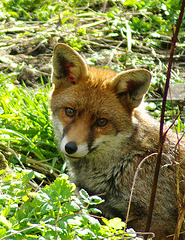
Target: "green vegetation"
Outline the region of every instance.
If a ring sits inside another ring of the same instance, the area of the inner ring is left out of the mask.
[[[100,198],[96,196],[89,196],[84,189],[79,192],[81,197],[79,200],[73,193],[76,185],[69,183],[67,175],[61,175],[53,183],[42,188],[38,188],[37,184],[32,179],[36,174],[38,177],[38,173],[32,171],[24,170],[25,171],[15,172],[13,174],[7,174],[4,178],[0,180],[1,191],[0,200],[0,227],[0,239],[15,239],[19,240],[24,239],[41,239],[39,240],[48,239],[48,240],[55,239],[67,240],[70,239],[103,239],[110,237],[109,239],[119,239],[123,234],[124,223],[120,219],[116,218],[109,221],[103,218],[102,219],[105,224],[101,225],[98,220],[94,218],[92,214],[96,214],[100,211],[93,206],[102,202]],[[128,229],[124,237],[135,236],[136,234],[132,229]],[[40,175],[39,177],[44,177]]]
[[[50,86],[45,87],[42,81],[41,88],[37,87],[37,89],[28,89],[25,85],[21,86],[17,86],[12,83],[6,83],[5,78],[0,87],[0,95],[1,101],[0,112],[1,110],[0,121],[1,125],[0,132],[1,132],[0,141],[6,143],[7,147],[11,142],[10,147],[18,154],[13,154],[11,157],[11,162],[16,165],[21,162],[36,170],[45,171],[45,173],[54,173],[56,177],[60,172],[61,166],[55,164],[58,156],[55,144],[54,142],[53,131],[51,124],[49,109],[49,101],[48,97]],[[1,76],[1,80],[3,80],[3,76]]]
[[[66,170],[65,162],[57,151],[50,119],[49,102],[48,98],[51,87],[49,83],[51,69],[50,62],[54,45],[58,42],[65,42],[84,55],[88,64],[111,68],[118,71],[135,67],[143,67],[149,69],[153,76],[150,90],[147,96],[148,102],[148,109],[154,116],[159,117],[169,55],[170,39],[178,17],[182,1],[166,0],[159,1],[149,0],[121,0],[117,1],[113,0],[106,1],[100,0],[83,1],[79,0],[62,1],[40,0],[35,1],[23,0],[1,0],[0,5],[0,33],[1,37],[0,52],[0,165],[5,166],[9,165],[7,174],[1,169],[0,192],[0,239],[30,239],[120,239],[119,234],[123,234],[124,223],[119,219],[107,220],[103,218],[103,224],[93,217],[99,212],[93,204],[102,202],[97,196],[89,197],[87,193],[82,190],[79,198],[75,197],[74,192],[75,186],[68,181],[66,175],[62,175]],[[171,75],[171,83],[179,83],[184,81],[184,65],[180,63],[184,61],[185,21],[183,21],[174,58],[175,62]],[[167,105],[166,122],[172,123],[181,110],[180,115],[175,123],[176,128],[179,134],[185,130],[184,124],[185,112],[183,108],[183,103],[173,105],[169,99]],[[139,239],[133,230],[129,230],[131,239]]]

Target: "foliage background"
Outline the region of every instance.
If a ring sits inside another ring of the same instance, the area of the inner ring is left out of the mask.
[[[147,96],[147,107],[151,114],[158,117],[160,112],[169,55],[170,42],[181,7],[181,1],[165,0],[160,1],[148,0],[121,0],[117,1],[113,0],[106,1],[98,0],[83,1],[79,0],[63,1],[39,0],[35,1],[23,0],[1,0],[0,5],[0,33],[1,37],[0,48],[0,158],[1,168],[7,167],[6,173],[1,169],[0,211],[0,239],[25,239],[49,239],[97,239],[102,238],[117,239],[117,234],[123,234],[124,223],[117,219],[110,221],[103,219],[104,225],[100,224],[94,217],[90,216],[87,206],[92,206],[95,215],[98,211],[94,206],[94,201],[99,204],[101,200],[95,197],[91,199],[88,194],[82,191],[78,200],[73,193],[75,186],[69,182],[66,175],[61,175],[67,171],[64,159],[58,154],[56,145],[54,141],[53,131],[50,120],[49,100],[51,63],[52,52],[56,42],[65,42],[81,53],[85,57],[88,64],[109,68],[119,71],[126,69],[143,67],[151,71],[153,77],[150,90]],[[185,76],[184,67],[185,57],[184,53],[185,39],[185,19],[183,19],[175,53],[173,69],[171,73],[171,83],[183,83]],[[180,136],[184,131],[184,110],[183,101],[171,101],[170,96],[167,103],[166,122],[170,124],[177,115],[181,113],[174,125]],[[133,230],[129,230],[132,239],[139,239]],[[55,191],[59,185],[59,192]],[[69,195],[63,196],[63,192]]]

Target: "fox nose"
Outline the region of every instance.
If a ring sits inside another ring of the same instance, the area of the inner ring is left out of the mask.
[[[76,143],[72,142],[70,142],[65,145],[65,150],[68,154],[72,154],[76,152],[77,150],[77,148]]]

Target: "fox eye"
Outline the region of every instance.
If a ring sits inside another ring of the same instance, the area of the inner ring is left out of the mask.
[[[98,127],[105,127],[107,125],[108,121],[108,120],[104,118],[101,118],[96,121],[98,122],[96,122]]]
[[[66,107],[65,110],[65,114],[69,117],[74,117],[76,112],[74,109]]]

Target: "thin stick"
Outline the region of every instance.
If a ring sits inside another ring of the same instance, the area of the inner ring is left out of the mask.
[[[164,92],[163,102],[162,107],[160,123],[159,142],[158,153],[157,160],[154,177],[153,183],[151,196],[149,210],[145,231],[148,232],[149,232],[151,224],[152,217],[154,206],[156,192],[158,179],[161,162],[163,148],[164,140],[165,142],[165,137],[163,133],[164,123],[164,118],[166,106],[167,95],[169,87],[170,78],[172,65],[173,59],[174,49],[176,44],[179,31],[183,16],[184,12],[185,2],[185,0],[182,0],[181,10],[179,16],[176,28],[176,30],[173,36],[171,43],[170,55],[168,67],[166,82]],[[144,239],[146,240],[147,238],[147,234]]]
[[[157,153],[153,153],[143,159],[139,164],[135,172],[133,181],[130,195],[129,200],[129,202],[127,210],[126,218],[125,222],[127,226],[127,224],[129,219],[129,215],[131,206],[132,198],[135,187],[135,185],[139,171],[140,171],[143,164],[147,159],[155,155],[157,155]],[[125,227],[126,229],[126,226]]]

